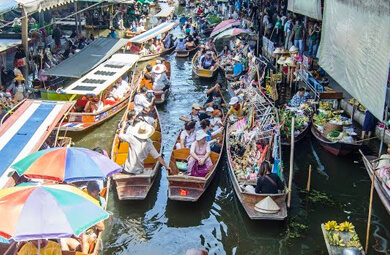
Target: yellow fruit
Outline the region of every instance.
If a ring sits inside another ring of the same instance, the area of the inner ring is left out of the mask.
[[[328,222],[324,224],[325,230],[330,231],[335,230],[339,230],[339,227],[336,221],[328,221]]]
[[[339,226],[339,231],[343,231],[348,232],[348,231],[350,232],[354,232],[354,227],[352,223],[346,221],[342,223]]]

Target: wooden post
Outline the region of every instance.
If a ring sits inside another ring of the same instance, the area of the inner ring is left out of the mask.
[[[310,164],[309,167],[308,177],[306,190],[309,191],[310,191],[311,180],[311,176],[312,168]]]
[[[365,247],[365,252],[367,255],[369,241],[369,237],[371,221],[372,209],[373,196],[375,183],[375,168],[372,168],[372,177],[370,193],[369,208],[368,218],[367,223],[366,240]]]
[[[23,48],[25,52],[26,58],[26,65],[23,69],[23,75],[25,79],[25,83],[28,84],[28,64],[27,64],[29,59],[28,44],[28,14],[24,8],[22,8],[22,16],[23,18],[21,19],[22,27],[22,42]]]
[[[290,142],[291,140],[290,157],[290,162],[289,181],[288,188],[289,190],[288,195],[288,199],[287,204],[288,208],[290,208],[291,202],[292,184],[293,174],[293,169],[294,151],[294,145],[295,139],[294,135],[295,131],[295,117],[292,117],[291,137]]]
[[[79,34],[79,31],[81,34],[81,30],[80,32],[79,29],[78,22],[79,24],[79,18],[78,14],[75,15],[75,23],[76,29],[76,33]],[[77,3],[77,1],[75,1],[74,4],[74,12],[77,13],[78,10]]]

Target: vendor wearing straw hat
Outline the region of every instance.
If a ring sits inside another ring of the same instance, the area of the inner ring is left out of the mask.
[[[158,91],[164,91],[170,88],[170,82],[167,76],[166,71],[166,66],[163,64],[157,64],[153,67],[152,71],[153,75],[153,90]]]
[[[245,117],[244,114],[244,110],[243,105],[240,104],[239,99],[238,97],[232,97],[229,103],[230,107],[230,108],[226,115],[224,120],[223,123],[224,124],[226,123],[226,119],[231,116],[233,116],[233,119],[238,120],[236,119],[241,119]],[[232,119],[231,117],[230,119]]]
[[[119,137],[120,140],[129,143],[129,148],[128,157],[125,163],[123,170],[128,173],[133,174],[142,174],[144,171],[144,161],[148,156],[149,152],[153,158],[158,160],[162,166],[163,165],[169,172],[170,169],[161,156],[157,151],[153,145],[153,142],[149,139],[155,131],[154,127],[150,125],[145,122],[139,122],[134,126],[128,128],[126,135],[124,132],[124,128],[125,122],[123,122]]]

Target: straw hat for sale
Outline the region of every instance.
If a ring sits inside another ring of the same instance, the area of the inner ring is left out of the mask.
[[[289,49],[290,54],[291,53],[297,53],[299,49],[294,45]]]
[[[282,52],[280,48],[276,48],[273,52],[275,54],[281,54]]]
[[[281,65],[285,64],[286,58],[282,56],[283,57],[281,57],[278,59],[277,64]]]
[[[276,213],[281,210],[280,209],[280,208],[269,195],[267,197],[259,202],[255,205],[255,210],[261,213],[272,214]]]
[[[154,127],[150,125],[145,122],[140,122],[135,125],[136,126],[130,127],[130,134],[140,139],[148,139],[155,131]]]
[[[158,64],[154,66],[152,70],[153,73],[160,74],[166,71],[166,69],[165,65],[161,64]]]
[[[289,57],[283,62],[286,64],[290,66],[293,66],[294,64],[294,62],[292,58],[290,57]]]

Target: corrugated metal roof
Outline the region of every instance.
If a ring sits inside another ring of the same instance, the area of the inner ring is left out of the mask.
[[[127,40],[114,38],[108,38],[100,37],[78,53],[70,57],[62,62],[58,65],[46,71],[44,75],[78,78],[82,77],[84,75],[92,69],[107,59],[115,53],[122,47],[127,43]]]
[[[155,37],[160,34],[164,33],[172,29],[176,24],[172,22],[170,23],[166,22],[159,25],[141,34],[130,39],[129,42],[136,43],[142,43],[151,39]]]

